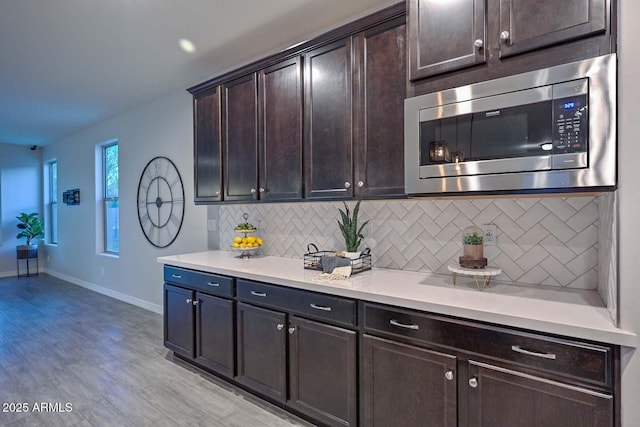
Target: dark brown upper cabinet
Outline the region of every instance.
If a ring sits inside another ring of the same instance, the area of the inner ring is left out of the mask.
[[[353,197],[353,95],[351,50],[351,38],[349,37],[306,53],[304,57],[305,65],[305,165],[306,177],[305,196],[309,198]]]
[[[328,32],[317,38],[190,88],[194,101],[196,203],[223,201],[280,201],[361,197],[404,196],[403,133],[403,103],[407,93],[406,66],[405,3],[400,2],[390,7]]]
[[[303,121],[302,88],[302,66],[300,56],[284,61],[259,71],[259,127],[260,131],[259,142],[260,151],[258,196],[260,200],[297,200],[302,198],[302,125]]]
[[[357,102],[355,148],[355,195],[359,197],[379,197],[404,195],[404,100],[406,96],[406,31],[405,18],[401,17],[377,26],[359,34],[354,39],[354,56],[358,65],[356,74]]]
[[[218,86],[206,91],[193,95],[194,130],[194,202],[199,203],[213,202],[222,200],[221,134],[220,109],[220,90]]]
[[[222,116],[224,153],[224,199],[230,201],[257,200],[258,148],[258,115],[257,84],[256,74],[253,73],[222,85],[223,95],[223,112]]]
[[[609,39],[607,35],[608,26],[607,22],[612,0],[458,0],[454,2],[444,2],[440,0],[408,0],[409,18],[409,47],[410,79],[415,80],[480,64],[496,65],[501,59],[527,52],[554,47],[568,42],[604,34],[605,37],[551,52],[544,59],[534,55],[515,64],[505,65],[502,73],[493,70],[485,71],[468,79],[476,81],[529,70],[532,66],[543,67],[609,53],[615,49],[615,37]],[[445,81],[443,85],[453,86]]]
[[[526,1],[500,0],[500,26],[496,32],[499,36],[499,46],[500,58],[512,55],[603,32],[606,28],[606,0],[564,0],[546,1],[532,0]]]
[[[486,59],[485,51],[485,0],[462,0],[447,2],[440,0],[409,0],[409,56],[410,78],[413,80],[478,64],[484,63]]]
[[[372,27],[351,37],[305,54],[305,144],[306,198],[384,197],[404,195],[404,100],[406,96],[406,73],[405,16]]]

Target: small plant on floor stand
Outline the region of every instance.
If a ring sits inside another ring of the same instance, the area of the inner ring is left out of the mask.
[[[17,218],[19,222],[17,226],[20,231],[16,236],[18,239],[25,238],[26,240],[26,244],[17,246],[17,273],[20,278],[19,267],[19,260],[26,260],[27,266],[27,276],[31,275],[29,271],[29,259],[35,258],[37,263],[38,255],[38,245],[37,240],[44,237],[44,227],[43,223],[40,219],[38,213],[32,213],[28,214],[23,212]],[[36,240],[36,242],[32,244],[32,240]],[[38,266],[35,274],[38,274]]]

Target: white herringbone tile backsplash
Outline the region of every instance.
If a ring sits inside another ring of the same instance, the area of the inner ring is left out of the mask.
[[[485,246],[485,255],[490,263],[503,269],[502,280],[524,283],[594,290],[598,288],[598,197],[589,197],[493,199],[362,201],[360,221],[370,220],[364,231],[364,247],[371,247],[373,266],[407,270],[448,273],[447,264],[457,264],[461,249],[461,231],[470,225],[497,224],[497,246]],[[301,259],[309,243],[314,243],[322,250],[341,250],[345,247],[336,220],[343,202],[307,202],[296,203],[220,205],[220,245],[222,249],[228,248],[236,234],[233,230],[246,211],[250,216],[249,221],[259,227],[259,234],[266,243],[261,249],[263,254]],[[348,202],[351,209],[356,202]]]

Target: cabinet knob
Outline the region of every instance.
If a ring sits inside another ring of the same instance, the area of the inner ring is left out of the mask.
[[[284,327],[284,325],[282,324],[277,324],[277,330],[279,330],[279,331],[283,329]]]
[[[187,298],[186,301],[187,304],[192,304],[193,300],[191,298]]]
[[[195,306],[197,306],[199,304],[199,300],[198,299],[194,299],[192,304]]]
[[[217,196],[221,195],[220,194],[220,191],[216,191],[215,194]]]
[[[262,193],[264,193],[266,191],[265,188],[261,188],[263,187],[259,188],[259,192]]]
[[[504,42],[506,43],[510,38],[510,34],[509,31],[502,31],[500,34],[500,39]]]
[[[257,193],[256,192],[256,189],[254,188],[253,188],[249,191],[253,194]]]
[[[360,189],[361,188],[364,186],[364,182],[362,181],[358,181],[357,185]]]
[[[289,327],[288,330],[289,334],[293,334],[295,331],[295,327]]]
[[[351,186],[350,182],[345,182],[344,187],[348,189],[348,188],[352,187]]]
[[[476,39],[474,42],[474,46],[479,49],[483,47],[483,43],[484,44],[482,39]]]
[[[454,374],[452,370],[448,370],[450,371],[445,372],[445,377],[448,381],[452,381],[454,378]]]
[[[477,378],[473,377],[469,379],[469,386],[473,388],[477,388],[478,384]]]

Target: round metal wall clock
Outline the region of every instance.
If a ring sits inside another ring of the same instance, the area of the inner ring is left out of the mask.
[[[137,196],[137,209],[140,226],[147,240],[154,246],[161,248],[171,245],[180,231],[184,217],[185,200],[183,183],[179,171],[171,160],[165,157],[155,157],[147,163],[140,177]]]

